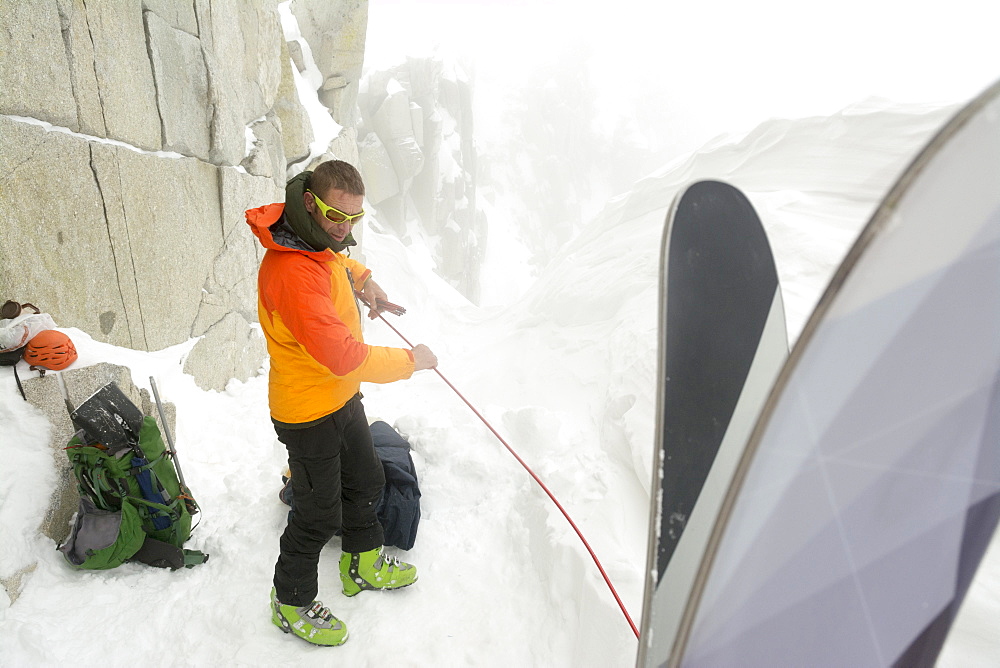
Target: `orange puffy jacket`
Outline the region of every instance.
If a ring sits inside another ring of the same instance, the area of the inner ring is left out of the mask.
[[[310,423],[339,409],[359,391],[361,382],[385,383],[409,378],[414,370],[413,356],[410,350],[366,345],[363,341],[360,309],[353,290],[360,289],[372,273],[359,262],[329,250],[319,252],[283,245],[284,238],[275,239],[270,228],[281,219],[285,204],[278,203],[249,210],[245,214],[252,231],[266,250],[258,275],[258,314],[270,357],[269,400],[271,416],[280,423]]]

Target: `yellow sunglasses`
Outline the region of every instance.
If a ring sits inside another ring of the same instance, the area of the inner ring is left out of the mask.
[[[335,224],[350,223],[352,226],[358,223],[365,214],[363,208],[359,213],[351,215],[339,210],[334,207],[326,205],[313,191],[307,189],[306,191],[313,195],[315,201],[323,216]]]

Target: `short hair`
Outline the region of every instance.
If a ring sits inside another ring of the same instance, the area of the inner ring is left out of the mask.
[[[322,197],[326,196],[331,190],[339,190],[352,195],[365,196],[365,189],[361,174],[353,165],[341,160],[331,160],[319,164],[310,176],[308,182],[308,187]]]

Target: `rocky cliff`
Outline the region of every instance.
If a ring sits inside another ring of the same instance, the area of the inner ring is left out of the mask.
[[[479,274],[487,239],[485,218],[477,205],[477,152],[473,137],[472,85],[459,68],[434,58],[411,58],[396,67],[366,74],[358,98],[360,121],[358,128],[360,167],[366,181],[368,199],[378,210],[378,220],[407,244],[409,240],[411,220],[432,254],[436,272],[471,301],[478,302],[480,289]]]
[[[309,119],[297,96],[291,54],[284,38],[276,0],[10,0],[3,3],[0,27],[0,196],[5,214],[0,220],[0,298],[33,302],[52,314],[59,326],[77,327],[108,343],[152,351],[201,336],[185,367],[202,387],[222,389],[231,377],[245,379],[259,370],[265,351],[256,323],[255,275],[260,251],[242,220],[245,209],[281,199],[288,164],[308,158],[313,137]],[[291,10],[302,17],[303,31],[315,39],[331,81],[323,86],[334,109],[353,109],[364,45],[367,3],[350,0],[331,2],[294,0]],[[331,13],[339,18],[332,35],[319,29]]]

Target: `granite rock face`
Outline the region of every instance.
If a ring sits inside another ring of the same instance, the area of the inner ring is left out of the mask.
[[[244,223],[243,210],[282,200],[288,162],[307,157],[312,136],[308,115],[299,101],[288,47],[284,42],[275,0],[116,0],[110,3],[75,0],[13,0],[5,3],[0,36],[0,188],[6,214],[0,221],[0,296],[38,303],[61,326],[82,328],[98,340],[142,350],[155,350],[202,335],[234,312],[251,328],[256,321],[256,270],[263,253]],[[219,374],[249,367],[255,374],[264,356],[261,347],[216,336],[214,354],[196,355],[187,368],[205,386],[223,387]],[[310,1],[317,16],[342,3],[357,17],[356,3]]]
[[[59,11],[55,2],[19,2],[5,2],[3,20],[0,24],[0,66],[0,113],[17,116],[28,116],[78,131],[80,128],[70,67],[63,38]]]
[[[311,122],[306,111],[299,102],[292,66],[291,46],[299,47],[297,42],[288,43],[282,42],[281,62],[282,66],[282,75],[274,110],[280,122],[282,143],[287,163],[292,164],[300,161],[309,155],[310,145],[314,138]]]
[[[367,26],[368,0],[344,0],[340,2],[318,2],[314,0],[292,0],[291,9],[297,20],[302,35],[311,47],[314,62],[323,76],[323,84],[320,89],[320,101],[329,109],[334,120],[342,126],[354,126],[357,120],[356,111],[364,54]]]
[[[0,295],[24,302],[31,302],[53,315],[57,324],[79,327],[106,342],[129,347],[144,347],[134,280],[129,281],[128,268],[118,264],[111,238],[113,222],[121,218],[115,211],[107,211],[94,165],[94,149],[116,149],[0,116],[0,198],[4,202],[5,214],[0,220]],[[58,180],[51,175],[54,164],[62,165]],[[62,201],[58,209],[47,203]]]
[[[199,28],[193,0],[143,0],[143,6],[155,14],[172,27],[196,37],[199,35]]]
[[[210,82],[209,100],[212,112],[211,127],[212,139],[211,162],[221,165],[239,165],[245,157],[245,129],[247,125],[267,114],[275,104],[283,70],[280,58],[282,35],[277,13],[277,0],[194,0],[200,38]]]
[[[219,199],[219,168],[195,159],[164,160],[118,147],[98,145],[93,148],[95,156],[101,155],[100,163],[95,158],[95,167],[109,219],[118,215],[112,240],[125,273],[131,273],[144,325],[144,349],[157,350],[188,339],[201,298],[201,292],[214,258],[222,251],[223,241]],[[159,186],[172,180],[185,184],[183,188],[169,190]],[[130,256],[134,259],[130,264],[123,261]]]
[[[225,389],[230,380],[235,379],[243,381],[259,372],[261,367],[259,360],[263,360],[266,350],[265,340],[259,328],[255,327],[239,314],[230,312],[222,320],[211,325],[189,354],[183,370],[188,373],[194,368],[211,368],[213,373],[201,373],[195,376],[197,384],[203,389],[221,391]],[[207,358],[214,357],[220,346],[234,346],[239,353],[224,367]]]
[[[108,132],[95,67],[95,52],[85,7],[79,0],[58,0],[58,10],[72,88],[72,93],[77,111],[79,132],[96,137],[108,137]],[[47,3],[34,3],[41,6]]]
[[[114,2],[90,3],[86,5],[86,19],[93,45],[93,64],[108,137],[145,150],[157,151],[162,148],[161,125],[151,64],[148,52],[141,0],[121,0]]]
[[[371,202],[378,203],[386,201],[400,193],[400,184],[389,153],[376,132],[369,132],[359,144],[359,160],[365,181],[366,195]]]
[[[191,331],[191,336],[202,337],[189,354],[184,369],[194,375],[196,383],[204,389],[224,390],[231,377],[243,381],[258,373],[266,352],[263,338],[257,326],[256,270],[263,253],[262,248],[242,220],[243,211],[267,203],[281,201],[284,195],[283,188],[278,188],[271,179],[249,175],[227,167],[220,172],[222,217],[227,223],[223,230],[223,247],[213,261],[201,291],[201,299]],[[235,354],[220,360],[216,359],[219,348],[234,350]]]
[[[477,207],[476,194],[477,155],[473,139],[471,85],[462,73],[433,58],[412,59],[390,70],[372,72],[365,77],[358,100],[362,121],[359,127],[360,168],[365,179],[368,199],[378,207],[379,220],[401,235],[405,234],[409,221],[416,220],[433,254],[436,272],[474,303],[479,296],[479,270],[485,250],[486,230],[485,217]]]
[[[162,124],[163,149],[208,160],[211,148],[209,94],[208,74],[200,40],[191,34],[172,27],[153,12],[145,12],[150,57],[154,75],[156,96]]]
[[[280,119],[275,113],[271,112],[264,117],[249,124],[247,137],[252,145],[249,152],[242,165],[249,174],[273,179],[277,187],[283,187],[285,182],[286,163],[281,136],[282,127]]]

